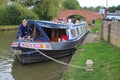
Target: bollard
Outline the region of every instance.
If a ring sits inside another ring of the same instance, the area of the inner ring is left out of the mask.
[[[98,36],[99,31],[97,29],[96,33]]]
[[[95,33],[94,38],[94,40],[97,40],[97,35]]]
[[[93,61],[90,59],[89,58],[86,62],[87,68],[86,66],[86,71],[93,71],[94,70],[92,66],[93,66]]]

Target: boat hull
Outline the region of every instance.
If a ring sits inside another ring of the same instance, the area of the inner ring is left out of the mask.
[[[16,56],[18,59],[22,64],[26,64],[33,63],[46,61],[50,60],[50,59],[44,56],[38,52],[33,52],[35,53],[27,54],[16,54]],[[75,49],[71,49],[67,50],[63,50],[55,51],[51,51],[47,50],[49,51],[41,50],[39,51],[47,55],[48,56],[49,56],[55,59],[61,58],[67,56],[74,54]]]
[[[48,56],[52,57],[52,58],[56,59],[70,55],[74,54],[76,49],[75,46],[80,45],[83,41],[87,35],[88,33],[88,32],[83,35],[85,36],[83,36],[79,39],[73,42],[66,43],[63,49],[62,47],[60,48],[56,48],[61,46],[61,43],[57,43],[57,44],[54,43],[51,45],[56,46],[53,50],[38,50],[41,52],[47,55]],[[45,61],[50,60],[50,59],[44,56],[38,52],[34,49],[24,48],[20,48],[17,50],[21,50],[16,53],[15,54],[19,61],[23,64],[27,64],[32,63],[41,62]],[[15,50],[14,47],[13,49]],[[70,46],[71,45],[73,46]]]

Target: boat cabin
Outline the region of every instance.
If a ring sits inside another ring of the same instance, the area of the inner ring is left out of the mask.
[[[35,42],[42,42],[40,41],[45,42],[58,42],[69,41],[75,39],[81,35],[86,31],[85,26],[84,24],[78,24],[70,25],[72,24],[67,25],[69,24],[64,24],[56,23],[48,21],[31,21],[33,20],[29,21],[28,22],[27,26],[28,24],[30,31],[30,33],[31,39],[32,37]]]

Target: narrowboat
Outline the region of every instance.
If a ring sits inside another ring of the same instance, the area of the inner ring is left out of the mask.
[[[46,57],[42,55],[38,52],[38,50],[46,55],[51,57],[55,59],[63,57],[70,55],[72,55],[74,53],[75,49],[76,46],[81,44],[84,39],[88,33],[90,31],[87,28],[87,23],[85,22],[81,22],[76,24],[68,23],[59,23],[50,21],[38,20],[29,20],[28,19],[27,26],[29,26],[30,34],[31,38],[32,39],[28,40],[24,37],[23,36],[22,40],[16,40],[12,42],[11,46],[13,51],[15,55],[22,64],[28,64],[28,63],[43,62],[41,61],[51,60]]]

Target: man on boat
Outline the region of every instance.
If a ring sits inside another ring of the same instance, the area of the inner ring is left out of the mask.
[[[21,38],[27,36],[27,39],[30,39],[30,34],[29,27],[27,25],[27,21],[25,19],[21,22],[23,23],[19,26],[17,38],[19,40],[21,40]]]

